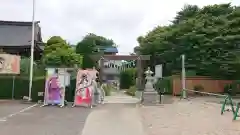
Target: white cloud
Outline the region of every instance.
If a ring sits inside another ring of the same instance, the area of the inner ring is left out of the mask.
[[[139,35],[143,35],[157,25],[166,25],[185,4],[195,4],[201,6],[212,4],[216,4],[229,2],[233,2],[233,4],[240,4],[237,0],[169,0],[165,1],[161,0],[36,0],[36,20],[40,20],[41,22],[42,31],[44,40],[47,40],[50,36],[57,35],[61,36],[74,44],[81,39],[86,33],[92,32],[113,39],[119,46],[120,53],[127,54],[132,51],[133,47],[137,45],[136,39]],[[0,0],[0,20],[30,21],[32,16],[32,0]]]

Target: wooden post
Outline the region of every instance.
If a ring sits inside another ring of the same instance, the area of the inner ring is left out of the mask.
[[[141,91],[142,89],[142,66],[141,59],[142,58],[138,57],[137,62],[137,76],[138,80],[137,87],[138,91]]]
[[[100,65],[99,76],[99,80],[100,84],[103,84],[103,78],[104,72],[103,74],[104,62],[104,58],[102,56],[100,59]]]

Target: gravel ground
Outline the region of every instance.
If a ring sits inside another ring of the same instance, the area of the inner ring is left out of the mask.
[[[233,116],[231,112],[227,112],[226,111],[224,115],[220,115],[221,105],[219,104],[207,102],[204,100],[207,98],[198,98],[192,99],[190,101],[175,99],[172,104],[167,104],[156,106],[145,106],[139,107],[142,119],[142,122],[146,131],[147,131],[148,135],[240,135],[240,120],[232,121]]]

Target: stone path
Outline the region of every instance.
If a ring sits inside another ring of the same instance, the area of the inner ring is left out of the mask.
[[[126,96],[122,94],[113,94],[113,96],[107,97],[106,98],[106,104],[99,108],[94,110],[88,117],[81,135],[145,135],[145,134],[142,127],[141,118],[137,108],[135,104],[125,104],[128,103],[136,103],[138,100],[129,96]]]
[[[135,103],[139,102],[139,99],[137,98],[125,95],[122,91],[118,92],[114,92],[110,95],[112,96],[106,96],[105,99],[105,101],[103,102],[108,103]]]

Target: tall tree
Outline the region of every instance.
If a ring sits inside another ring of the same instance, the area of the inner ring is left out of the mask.
[[[91,33],[87,35],[81,40],[81,41],[77,43],[76,49],[76,53],[82,55],[83,57],[83,62],[82,64],[83,68],[93,68],[91,67],[96,66],[96,64],[90,57],[91,54],[97,53],[97,49],[100,47],[112,46],[116,47],[116,45],[113,40],[105,38],[106,37],[99,36],[95,34]]]
[[[70,67],[77,66],[75,65],[80,66],[82,61],[81,62],[81,57],[78,53],[77,55],[74,50],[67,44],[65,40],[58,36],[52,36],[47,42],[45,46],[44,51],[43,61],[46,66]]]
[[[230,78],[238,78],[240,72],[239,53],[238,53],[240,41],[240,7],[234,7],[227,3],[228,4],[211,5],[200,8],[194,5],[193,6],[189,5],[184,7],[182,11],[178,12],[172,24],[168,26],[161,27],[161,26],[155,28],[146,35],[146,36],[138,38],[139,45],[138,49],[143,54],[150,54],[155,57],[151,57],[150,65],[154,66],[154,61],[158,58],[160,63],[164,63],[165,75],[170,75],[175,72],[180,72],[181,65],[180,60],[180,54],[186,54],[186,66],[188,70],[195,70],[198,75],[208,75],[213,77]]]

